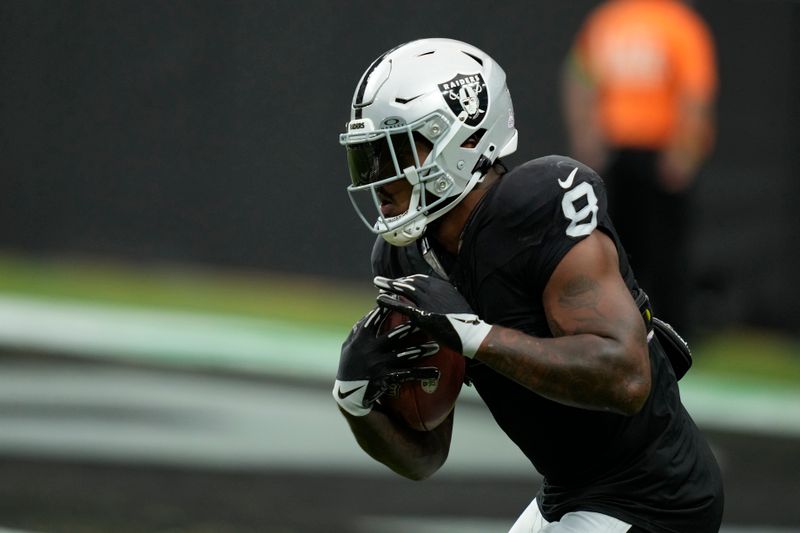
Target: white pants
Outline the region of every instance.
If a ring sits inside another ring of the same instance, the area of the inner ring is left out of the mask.
[[[510,529],[508,533],[625,533],[632,526],[620,520],[597,512],[583,511],[571,512],[564,515],[559,522],[548,522],[542,517],[535,498]]]

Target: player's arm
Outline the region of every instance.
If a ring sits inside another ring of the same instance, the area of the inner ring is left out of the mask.
[[[342,346],[337,376],[332,393],[361,448],[372,457],[401,475],[416,480],[427,478],[443,464],[449,451],[453,414],[431,432],[417,432],[394,420],[379,410],[378,401],[390,386],[413,380],[428,379],[435,376],[436,368],[410,367],[405,363],[411,359],[425,358],[439,351],[439,345],[431,341],[413,347],[404,340],[412,331],[412,325],[407,322],[383,332],[383,321],[388,311],[376,307],[354,325]]]
[[[701,165],[712,151],[716,137],[715,108],[717,82],[717,71],[713,37],[709,29],[697,14],[687,9],[674,24],[682,30],[675,33],[672,41],[674,64],[671,69],[675,72],[676,109],[677,117],[673,135],[660,157],[659,166],[662,186],[669,192],[679,192],[686,189],[695,177]]]
[[[659,160],[659,173],[662,187],[668,192],[675,193],[686,190],[696,177],[702,164],[711,152],[716,134],[715,130],[714,103],[710,99],[701,97],[690,91],[679,94],[677,105],[677,122],[674,135],[661,153]]]
[[[359,446],[374,459],[382,463],[395,472],[409,479],[420,480],[428,478],[443,465],[449,452],[452,433],[453,412],[438,426],[431,431],[423,432],[413,430],[394,420],[377,409],[373,409],[370,413],[362,417],[353,416],[343,410],[342,411]]]
[[[443,286],[436,280],[414,277],[397,280],[375,279],[378,286],[411,299],[415,305],[405,305],[385,295],[378,298],[381,303],[409,315],[413,321],[442,342],[486,364],[502,374],[543,396],[561,403],[582,408],[632,414],[639,411],[650,393],[650,366],[644,323],[620,274],[616,249],[609,237],[595,230],[570,250],[556,267],[546,286],[543,297],[545,310],[554,338],[538,338],[510,328],[489,325],[463,309],[466,303],[451,285]]]
[[[599,170],[605,165],[608,155],[608,148],[602,132],[597,110],[599,94],[597,86],[590,72],[579,42],[573,46],[562,66],[561,73],[561,105],[567,132],[571,155],[591,167]]]
[[[600,231],[595,231],[569,251],[554,270],[543,293],[543,302],[549,325],[555,338],[536,338],[515,330],[498,326],[493,326],[477,352],[476,357],[496,370],[548,398],[572,406],[630,414],[637,413],[648,397],[650,390],[650,367],[644,322],[619,272],[617,251],[611,239]]]

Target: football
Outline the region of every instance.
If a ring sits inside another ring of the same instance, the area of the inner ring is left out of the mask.
[[[464,357],[457,352],[441,345],[439,351],[433,355],[409,362],[410,367],[436,367],[439,371],[439,377],[434,379],[410,381],[392,386],[380,400],[386,411],[405,422],[409,426],[418,431],[429,431],[435,428],[445,420],[452,411],[464,381],[466,366]],[[408,317],[398,312],[391,311],[384,320],[381,330],[385,332],[407,321]],[[419,345],[432,339],[425,333],[419,332],[409,336],[405,341],[408,346]]]

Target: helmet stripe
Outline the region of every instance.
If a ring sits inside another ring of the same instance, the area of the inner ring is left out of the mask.
[[[353,106],[355,109],[355,119],[362,119],[362,113],[363,99],[369,79],[372,73],[387,55],[408,43],[404,43],[385,52],[376,59],[372,63],[363,75],[355,97],[354,96]]]

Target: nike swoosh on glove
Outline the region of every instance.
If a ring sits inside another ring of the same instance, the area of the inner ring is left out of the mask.
[[[376,299],[380,306],[394,310],[408,316],[411,323],[430,334],[435,339],[456,350],[466,357],[473,358],[492,327],[477,316],[464,298],[453,285],[444,280],[421,274],[401,278],[393,279],[378,276],[374,278],[374,283],[381,291]],[[401,301],[398,296],[406,298],[411,304]]]
[[[407,381],[437,378],[439,370],[434,367],[408,367],[407,361],[430,356],[439,351],[439,345],[435,342],[428,342],[415,346],[404,345],[403,340],[417,329],[409,322],[399,325],[388,332],[381,333],[381,325],[388,312],[385,308],[376,307],[355,324],[342,346],[339,366],[332,394],[337,403],[347,412],[354,416],[364,416],[370,412],[376,400],[386,392],[390,386]]]

